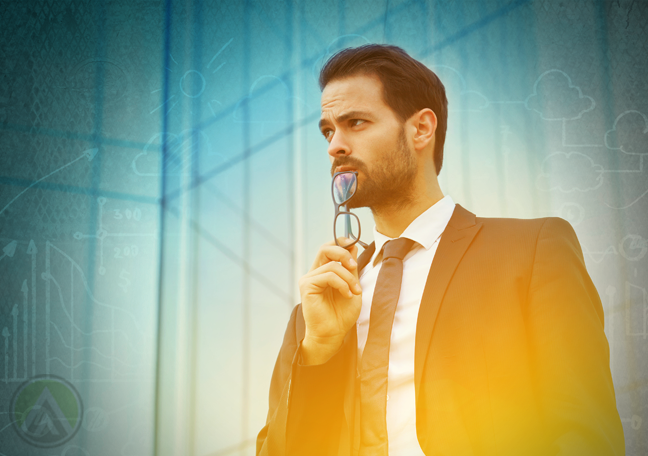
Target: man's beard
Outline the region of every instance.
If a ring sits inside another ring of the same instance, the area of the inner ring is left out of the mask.
[[[369,207],[374,213],[390,208],[410,205],[414,199],[413,191],[415,178],[417,170],[417,165],[414,154],[409,150],[403,127],[401,128],[396,149],[385,157],[380,163],[372,163],[372,169],[369,173],[366,165],[353,157],[347,156],[336,158],[332,166],[332,175],[338,166],[351,166],[364,175],[364,179],[358,185],[356,193],[346,204],[347,209]]]

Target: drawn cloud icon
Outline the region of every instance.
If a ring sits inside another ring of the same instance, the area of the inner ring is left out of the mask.
[[[627,154],[639,155],[648,154],[648,116],[638,111],[630,110],[619,115],[616,119],[611,130],[607,131],[605,135],[605,144],[609,149],[620,150]]]
[[[568,193],[576,191],[585,192],[594,190],[601,186],[603,181],[602,176],[604,172],[604,167],[594,163],[588,156],[578,152],[565,153],[561,152],[557,152],[550,155],[545,158],[541,166],[541,172],[536,181],[536,185],[538,189],[545,191],[557,190],[561,192]]]
[[[442,82],[445,88],[448,101],[448,112],[476,112],[481,111],[490,105],[490,101],[484,95],[477,91],[471,90],[467,90],[467,85],[465,80],[461,73],[455,69],[451,67],[443,65],[429,65],[429,67],[439,78]]]
[[[542,73],[535,82],[533,92],[525,101],[525,107],[529,110],[537,112],[545,120],[573,120],[581,118],[584,113],[593,110],[595,106],[594,99],[588,96],[584,96],[580,88],[573,85],[570,77],[564,72],[560,70],[554,69]]]
[[[252,84],[248,95],[240,100],[234,109],[233,118],[234,122],[265,123],[285,123],[292,122],[299,119],[291,117],[294,113],[292,107],[295,102],[302,105],[302,112],[305,116],[307,112],[307,106],[302,99],[290,95],[289,88],[283,80],[273,75],[266,75],[259,78]],[[247,106],[247,117],[245,112]]]

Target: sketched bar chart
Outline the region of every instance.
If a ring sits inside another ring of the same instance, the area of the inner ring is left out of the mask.
[[[77,383],[90,382],[138,381],[150,355],[141,347],[145,332],[136,316],[126,308],[105,303],[96,298],[80,265],[61,249],[47,240],[43,250],[45,269],[39,274],[36,268],[36,257],[39,251],[34,241],[29,241],[25,252],[32,264],[32,277],[23,281],[19,289],[24,300],[11,306],[9,325],[2,327],[3,345],[3,370],[0,381],[9,382],[24,382],[38,373],[59,375]],[[93,308],[94,324],[90,328],[81,326],[77,318],[81,309]],[[14,255],[18,243],[14,241],[9,252]],[[44,338],[36,331],[37,325],[44,328]],[[36,290],[43,290],[37,301]],[[89,376],[87,367],[92,369],[94,374]],[[37,288],[37,274],[40,282]]]

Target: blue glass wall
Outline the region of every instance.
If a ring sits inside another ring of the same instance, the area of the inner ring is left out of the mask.
[[[208,2],[193,0],[91,2],[87,1],[0,1],[0,389],[0,455],[254,455],[254,438],[265,422],[269,380],[290,311],[299,300],[296,280],[307,271],[316,250],[331,238],[330,165],[319,129],[318,70],[327,58],[341,48],[371,42],[397,44],[435,71],[447,87],[450,113],[441,186],[454,200],[480,216],[530,217],[561,216],[577,230],[588,268],[603,300],[619,412],[623,421],[628,455],[646,455],[648,416],[648,295],[648,163],[647,45],[648,2],[636,1],[489,0],[480,2],[419,0],[269,2],[262,0]],[[62,427],[48,421],[57,409],[74,418]],[[371,213],[359,211],[367,241],[371,241]]]

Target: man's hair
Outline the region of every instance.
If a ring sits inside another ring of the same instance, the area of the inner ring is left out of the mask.
[[[422,109],[429,108],[437,115],[437,128],[435,134],[434,160],[437,176],[441,170],[447,125],[447,100],[444,86],[436,74],[424,65],[407,54],[402,48],[390,45],[368,44],[359,47],[343,49],[331,57],[320,71],[319,82],[321,91],[330,81],[360,74],[377,76],[383,85],[383,100],[395,113],[402,123]]]

